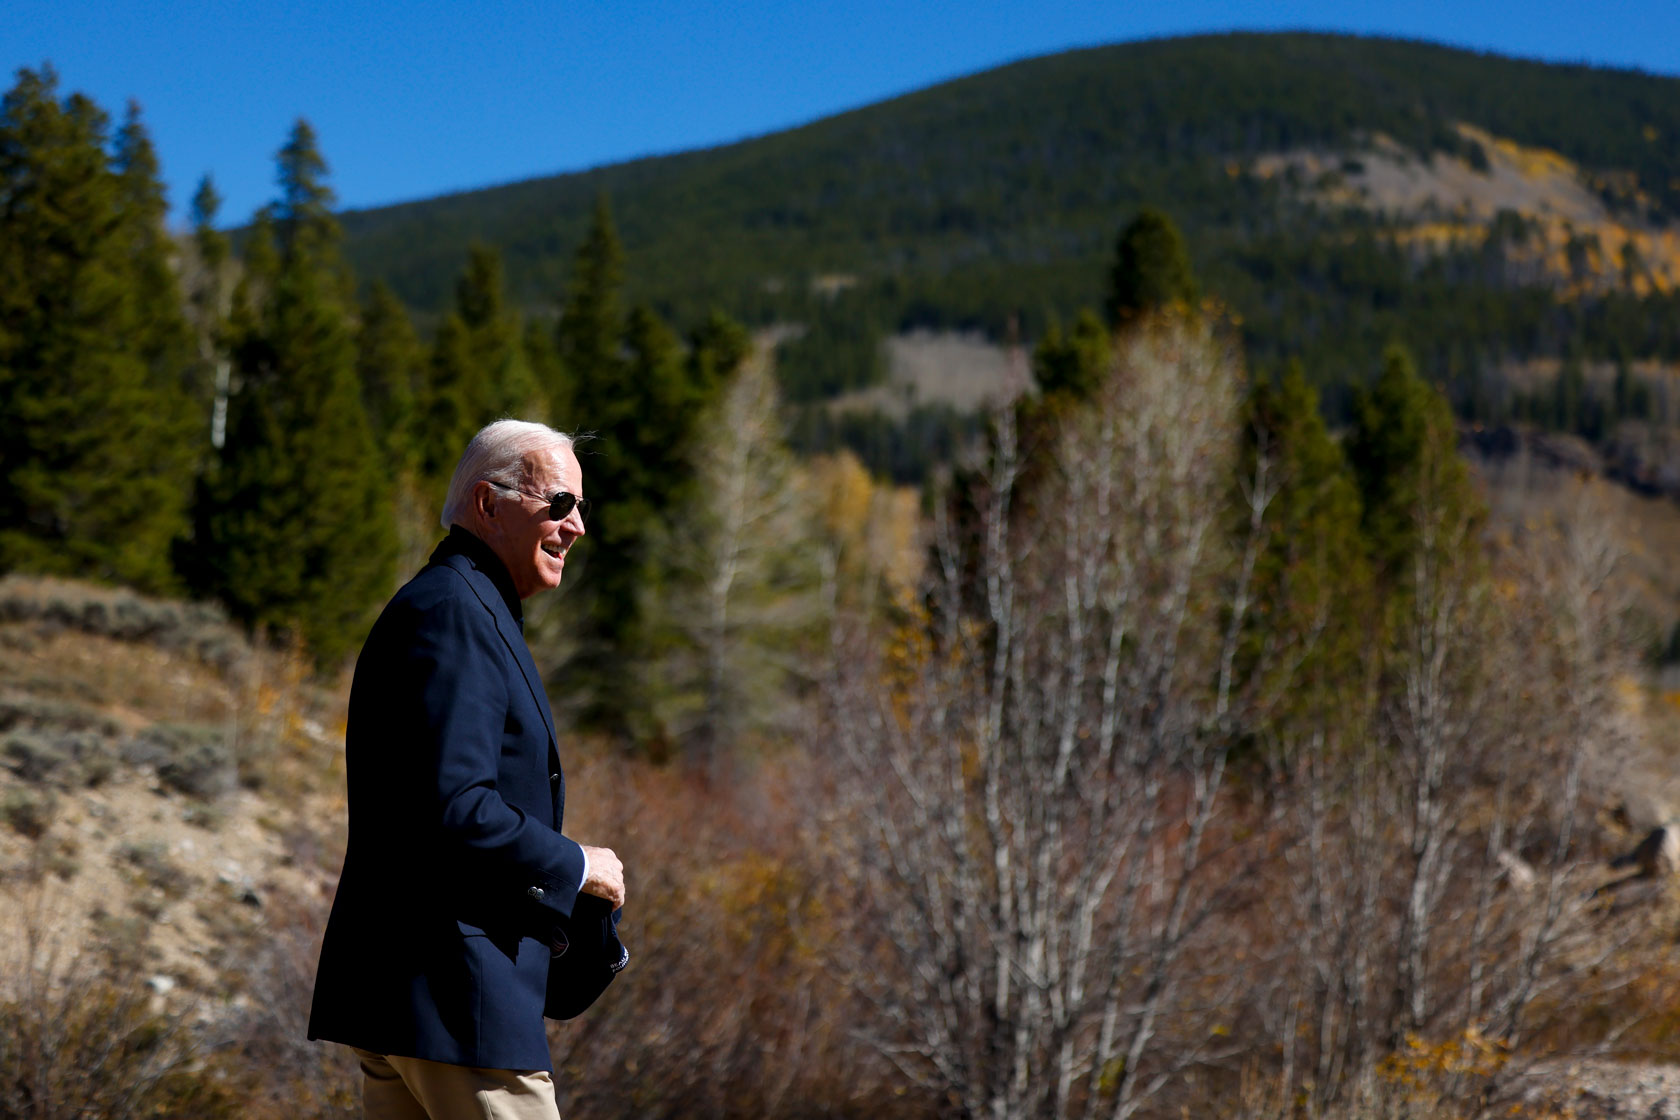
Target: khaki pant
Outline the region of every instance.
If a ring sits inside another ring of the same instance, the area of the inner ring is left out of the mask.
[[[363,1104],[365,1120],[560,1120],[553,1084],[548,1071],[514,1071],[459,1066],[406,1057],[380,1055],[355,1048],[363,1073]]]

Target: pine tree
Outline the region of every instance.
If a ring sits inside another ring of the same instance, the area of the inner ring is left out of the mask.
[[[162,226],[164,205],[154,152],[133,109],[108,154],[109,118],[93,102],[79,94],[57,101],[55,73],[23,71],[0,107],[0,569],[24,569],[126,582],[154,591],[172,587],[171,542],[183,534],[191,452],[182,384],[187,338]]]
[[[567,588],[575,606],[579,669],[564,699],[585,706],[584,717],[606,722],[634,653],[628,648],[637,627],[636,590],[642,578],[641,534],[649,514],[638,493],[638,466],[624,440],[633,438],[636,415],[623,350],[626,326],[619,310],[623,277],[622,254],[605,197],[598,199],[590,228],[577,251],[555,333],[556,381],[547,386],[550,402],[566,404],[566,413],[554,416],[557,427],[589,436],[578,449],[587,487],[596,503],[578,572]]]
[[[571,425],[594,427],[606,422],[597,413],[604,407],[610,407],[623,370],[620,349],[625,326],[620,309],[624,267],[623,256],[607,200],[604,196],[598,198],[589,230],[576,255],[567,295],[555,332],[562,383],[546,387],[550,401],[570,401],[576,419],[560,418],[560,426],[569,429]]]
[[[231,402],[231,432],[212,491],[211,546],[216,555],[221,593],[235,614],[251,623],[297,633],[323,668],[335,664],[358,638],[373,609],[390,589],[397,546],[390,494],[396,472],[381,458],[362,403],[352,322],[350,277],[339,251],[339,228],[330,211],[332,197],[313,131],[300,120],[279,157],[280,200],[270,209],[277,250],[269,277],[265,230],[256,231],[256,259],[246,256],[251,280],[269,288],[256,308],[249,288],[236,297],[235,311],[240,389]]]
[[[559,355],[553,326],[536,317],[526,318],[521,335],[521,348],[538,392],[547,405],[546,421],[563,425],[564,418],[571,416],[573,412],[569,396],[556,394],[568,394],[569,387]]]
[[[218,449],[225,440],[225,417],[230,371],[224,350],[230,291],[228,272],[231,249],[229,238],[214,227],[221,200],[209,176],[203,177],[194,195],[190,210],[193,257],[186,276],[187,308],[198,360],[189,394],[194,403],[208,409],[208,419],[202,426],[212,434],[212,443]]]
[[[1144,208],[1119,234],[1110,275],[1106,308],[1110,325],[1118,325],[1141,313],[1179,304],[1194,305],[1200,294],[1183,237],[1169,216],[1155,208]]]
[[[689,335],[687,354],[678,338],[650,309],[640,306],[621,316],[623,257],[607,204],[602,198],[576,258],[571,283],[555,334],[562,385],[550,387],[550,399],[568,401],[568,412],[557,423],[592,436],[580,448],[580,459],[595,506],[577,578],[568,582],[575,609],[578,654],[567,672],[567,697],[584,704],[583,719],[628,734],[637,664],[652,654],[657,637],[646,624],[647,603],[673,578],[672,562],[651,544],[672,511],[691,501],[695,488],[696,426],[751,351],[745,331],[722,315],[712,315]]]
[[[1355,399],[1353,427],[1347,442],[1347,455],[1359,487],[1362,509],[1362,527],[1376,573],[1393,589],[1403,592],[1413,579],[1419,550],[1429,550],[1431,560],[1450,567],[1454,558],[1444,553],[1463,537],[1464,527],[1480,523],[1481,509],[1464,462],[1458,454],[1456,428],[1447,399],[1418,376],[1408,351],[1395,344],[1385,354],[1383,370],[1373,387]]]
[[[638,307],[630,314],[624,333],[625,358],[616,396],[587,380],[578,381],[585,400],[592,401],[588,418],[595,437],[586,445],[583,465],[598,507],[590,531],[592,546],[584,570],[591,635],[599,645],[593,660],[598,669],[596,715],[614,722],[630,677],[626,665],[643,655],[643,597],[662,577],[647,547],[648,536],[666,509],[683,500],[692,484],[692,475],[683,468],[687,425],[693,418],[674,403],[687,396],[683,354],[675,336],[647,309]]]
[[[416,402],[424,371],[424,353],[405,307],[385,282],[376,280],[363,303],[357,335],[357,366],[365,411],[384,458],[394,472],[407,473],[417,464],[418,452],[415,442]]]
[[[1368,641],[1369,575],[1360,528],[1361,513],[1358,489],[1340,446],[1330,435],[1319,408],[1318,397],[1298,362],[1291,362],[1277,383],[1262,378],[1253,385],[1246,405],[1236,504],[1240,538],[1258,528],[1261,547],[1254,570],[1254,602],[1242,654],[1247,665],[1268,666],[1273,678],[1257,682],[1263,705],[1282,719],[1323,717],[1343,706],[1344,688],[1358,679],[1361,645]],[[1265,504],[1259,525],[1253,524],[1256,502]]]
[[[714,309],[701,324],[690,332],[688,338],[688,380],[699,400],[719,397],[726,383],[740,371],[752,355],[753,347],[751,336],[747,330],[722,312]]]
[[[498,252],[487,246],[476,244],[470,248],[468,264],[456,287],[456,312],[466,331],[466,355],[475,368],[475,381],[485,386],[486,398],[481,403],[481,415],[475,428],[500,417],[537,418],[546,413],[543,395],[520,342],[521,330],[519,316],[505,305],[502,263]]]
[[[416,410],[415,439],[422,474],[439,499],[461,450],[483,425],[503,417],[532,418],[546,416],[545,390],[526,354],[519,317],[505,306],[500,258],[493,249],[475,244],[456,287],[455,307],[445,315],[434,337]],[[544,374],[558,381],[550,346],[540,350]]]
[[[215,188],[211,175],[207,175],[202,178],[191,202],[190,218],[194,234],[194,240],[202,261],[209,268],[218,269],[228,260],[232,245],[226,235],[217,231],[214,224],[223,199]]]
[[[1109,332],[1099,317],[1089,309],[1081,311],[1070,331],[1065,336],[1058,324],[1052,323],[1033,352],[1033,372],[1040,391],[1046,396],[1063,396],[1072,401],[1088,399],[1100,383],[1112,358],[1112,345]]]
[[[443,490],[462,450],[485,421],[489,391],[479,378],[479,371],[471,357],[469,332],[454,311],[445,315],[434,338],[427,363],[416,423],[416,441],[421,473],[442,503]]]
[[[154,147],[140,119],[140,107],[131,101],[123,124],[116,133],[113,165],[118,179],[121,232],[134,286],[135,314],[140,335],[132,340],[148,364],[149,382],[161,400],[179,403],[190,362],[191,344],[172,258],[175,250],[165,227],[167,206]]]
[[[123,232],[135,298],[136,334],[129,340],[147,364],[147,386],[152,400],[141,442],[148,450],[144,469],[170,483],[178,510],[205,450],[195,419],[193,392],[196,386],[195,346],[173,260],[178,252],[166,228],[167,206],[155,150],[141,121],[139,105],[131,101],[123,124],[116,135],[114,165],[119,181]],[[185,527],[177,522],[177,537]]]

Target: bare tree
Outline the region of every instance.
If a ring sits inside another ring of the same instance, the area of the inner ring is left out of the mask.
[[[1376,646],[1367,695],[1351,704],[1371,712],[1370,724],[1324,712],[1277,730],[1291,779],[1277,796],[1285,888],[1267,895],[1268,925],[1292,934],[1277,941],[1270,970],[1293,979],[1258,1016],[1283,1041],[1278,1076],[1285,1100],[1310,1102],[1313,1116],[1372,1099],[1379,1059],[1487,1040],[1506,1056],[1559,1010],[1627,980],[1610,962],[1625,939],[1591,920],[1593,861],[1579,841],[1583,776],[1590,756],[1620,734],[1610,685],[1627,655],[1618,633],[1620,609],[1610,578],[1617,558],[1608,533],[1589,516],[1529,534],[1517,544],[1489,548],[1479,537],[1472,510],[1450,503],[1432,504],[1427,488],[1416,511],[1417,538],[1408,585],[1387,638]],[[1489,1066],[1444,1064],[1437,1090],[1470,1102],[1496,1093],[1503,1059]]]
[[[936,527],[937,567],[923,601],[884,643],[867,634],[841,634],[833,656],[826,726],[849,798],[830,830],[851,837],[839,865],[856,878],[861,910],[854,975],[877,1014],[867,1032],[904,1074],[951,1097],[968,1116],[1132,1117],[1178,1075],[1231,1049],[1217,1013],[1243,977],[1214,954],[1209,917],[1243,890],[1242,856],[1223,817],[1234,712],[1232,653],[1245,608],[1255,544],[1231,549],[1225,530],[1240,369],[1227,343],[1205,320],[1163,316],[1129,333],[1093,407],[1070,421],[1055,448],[1052,476],[1023,501],[1022,464],[1011,413],[1001,413],[963,525],[946,515]]]
[[[698,498],[666,527],[660,547],[672,560],[672,579],[647,593],[659,600],[647,611],[668,629],[664,653],[650,668],[647,692],[659,723],[686,746],[702,772],[713,773],[723,751],[754,730],[791,723],[788,685],[796,637],[816,622],[818,575],[814,560],[810,507],[800,473],[782,439],[778,395],[766,354],[749,357],[732,379],[716,408],[703,419],[695,456]]]
[[[835,863],[859,895],[846,972],[873,1013],[861,1030],[908,1077],[972,1117],[1165,1115],[1236,1091],[1243,1067],[1277,1083],[1282,1107],[1322,1115],[1382,1097],[1384,1069],[1474,1050],[1478,1060],[1440,1059],[1438,1095],[1469,1104],[1498,1092],[1506,1057],[1571,1000],[1626,979],[1611,960],[1617,940],[1590,920],[1592,864],[1579,843],[1581,790],[1589,751],[1615,729],[1611,683],[1622,662],[1608,535],[1581,519],[1510,546],[1488,537],[1446,424],[1395,491],[1410,502],[1404,561],[1380,595],[1333,595],[1322,571],[1334,551],[1293,541],[1288,626],[1250,614],[1287,466],[1262,437],[1244,468],[1238,513],[1228,500],[1236,442],[1236,361],[1206,323],[1167,318],[1130,332],[1092,406],[1065,421],[1048,471],[1025,461],[1006,413],[961,502],[941,508],[928,586],[885,634],[841,617],[817,746],[834,757],[842,798],[823,835],[844,838]],[[1363,640],[1332,642],[1338,665],[1313,650],[1328,631],[1352,625]],[[1242,793],[1227,778],[1238,748],[1256,763]]]

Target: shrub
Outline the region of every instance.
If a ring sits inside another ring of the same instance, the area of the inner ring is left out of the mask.
[[[123,759],[133,765],[154,767],[160,780],[167,786],[194,797],[210,800],[233,789],[237,772],[233,752],[220,729],[194,724],[158,723],[129,741],[122,750]]]
[[[48,626],[72,629],[121,641],[147,643],[174,652],[186,653],[200,662],[225,673],[238,666],[247,651],[245,640],[216,605],[151,599],[127,590],[105,588],[69,581],[12,575],[0,580],[0,622],[36,622]]]
[[[14,732],[0,744],[0,763],[25,782],[40,783],[56,778],[62,786],[76,781],[91,786],[98,785],[110,776],[114,763],[108,740],[99,734],[82,731],[50,731],[31,730]]]
[[[14,831],[31,840],[38,840],[47,832],[56,816],[58,808],[57,798],[50,791],[22,789],[15,789],[8,792],[0,803],[0,814]]]
[[[38,930],[29,929],[11,946],[21,948],[21,960],[5,962],[16,983],[0,1003],[0,1116],[52,1120],[95,1116],[112,1120],[148,1116],[215,1118],[238,1115],[237,1100],[224,1081],[209,1071],[193,1071],[195,1043],[182,1017],[150,1009],[149,991],[135,967],[83,953],[61,959]]]
[[[7,737],[0,749],[0,756],[9,770],[25,782],[40,783],[69,762],[69,757],[58,738],[34,733],[18,733]]]
[[[114,720],[93,708],[71,702],[49,700],[15,693],[0,695],[0,733],[17,729],[68,732],[86,732],[113,738],[120,733],[120,726]]]
[[[164,843],[154,841],[142,844],[130,844],[122,846],[120,853],[122,859],[137,869],[145,883],[161,892],[167,899],[180,900],[197,884],[196,878],[171,861]]]

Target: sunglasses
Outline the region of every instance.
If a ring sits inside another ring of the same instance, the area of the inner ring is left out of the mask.
[[[586,522],[590,511],[590,501],[568,492],[562,491],[546,496],[491,481],[490,485],[509,492],[516,493],[549,503],[548,518],[554,521],[564,520],[574,508],[578,511],[580,519]]]

